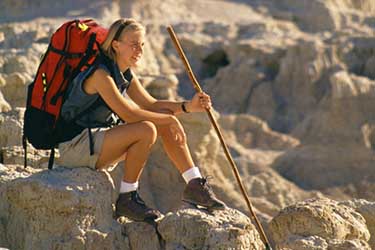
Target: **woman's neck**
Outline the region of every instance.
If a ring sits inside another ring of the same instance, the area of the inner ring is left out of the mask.
[[[125,63],[120,62],[122,61],[117,60],[115,61],[118,66],[120,71],[123,72],[124,72],[129,68],[131,67]]]

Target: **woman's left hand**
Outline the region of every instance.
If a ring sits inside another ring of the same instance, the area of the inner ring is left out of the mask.
[[[189,103],[186,105],[188,106],[187,109],[189,112],[203,112],[207,109],[211,109],[212,105],[210,96],[203,92],[199,92],[201,93],[196,93]]]

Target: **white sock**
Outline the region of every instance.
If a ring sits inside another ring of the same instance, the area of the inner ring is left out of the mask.
[[[200,171],[198,167],[193,167],[187,170],[183,173],[182,172],[182,176],[187,184],[188,182],[189,184],[189,181],[195,178],[202,178]]]
[[[133,191],[137,190],[138,186],[138,181],[134,183],[129,183],[122,181],[121,180],[120,193],[124,193]]]

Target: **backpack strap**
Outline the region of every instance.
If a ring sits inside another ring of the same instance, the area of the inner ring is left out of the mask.
[[[28,167],[27,166],[27,143],[26,139],[27,140],[25,135],[23,132],[22,139],[22,143],[24,151],[24,168]]]
[[[55,148],[52,148],[50,152],[50,155],[48,163],[48,169],[51,170],[53,166],[55,155]]]
[[[88,128],[89,142],[90,156],[94,155],[94,145],[92,133],[91,128]]]
[[[87,124],[89,124],[88,129],[87,127],[88,131],[89,141],[89,147],[90,155],[91,157],[94,153],[94,144],[92,134],[91,127],[90,116],[86,116]],[[91,110],[94,105],[92,105],[89,109]]]

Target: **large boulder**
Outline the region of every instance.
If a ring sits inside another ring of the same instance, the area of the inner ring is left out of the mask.
[[[52,249],[62,247],[66,249],[117,249],[121,245],[125,245],[125,238],[121,236],[121,227],[112,219],[112,203],[115,198],[115,192],[109,175],[104,172],[95,172],[86,168],[68,169],[60,168],[52,171],[42,171],[25,178],[18,178],[6,183],[5,198],[9,205],[7,219],[5,223],[7,243],[14,249]]]
[[[259,235],[255,228],[251,223],[248,217],[237,211],[232,209],[227,209],[223,211],[216,211],[211,215],[195,209],[185,209],[172,213],[168,213],[160,223],[158,229],[162,237],[167,242],[166,249],[246,249],[250,250],[263,249],[264,247]],[[195,230],[189,230],[193,228]]]
[[[0,247],[10,247],[11,246],[8,240],[7,233],[8,230],[7,227],[9,221],[10,213],[10,205],[7,198],[7,184],[12,181],[18,178],[28,178],[31,174],[39,172],[38,170],[30,168],[26,169],[20,166],[12,165],[4,165],[0,163],[0,201],[1,199],[0,208]]]
[[[343,249],[371,249],[367,242],[370,238],[370,234],[366,226],[366,222],[362,215],[358,213],[353,209],[347,206],[341,205],[335,201],[327,199],[316,199],[297,203],[282,210],[270,223],[270,229],[272,233],[272,238],[278,247],[282,249]]]

